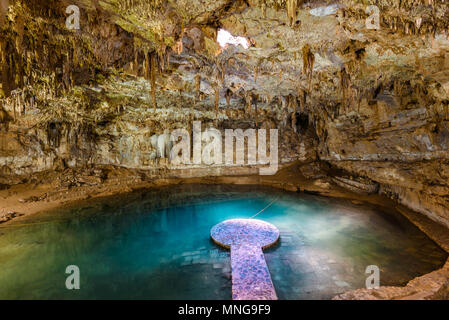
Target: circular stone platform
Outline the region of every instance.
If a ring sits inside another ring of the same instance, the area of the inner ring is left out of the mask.
[[[242,244],[254,246],[264,249],[274,245],[279,239],[279,230],[273,225],[264,221],[255,219],[230,219],[232,220],[227,220],[214,226],[211,230],[211,238],[219,245],[229,249],[234,246],[242,245]]]
[[[279,230],[271,224],[260,220],[252,219],[232,219],[223,222],[214,226],[211,230],[211,238],[219,245],[231,250],[232,284],[232,296],[234,300],[275,300],[277,297],[265,259],[262,250],[275,244],[279,239]]]

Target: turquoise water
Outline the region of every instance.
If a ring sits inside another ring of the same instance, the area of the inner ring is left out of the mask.
[[[447,254],[398,213],[366,205],[355,205],[350,202],[302,194],[250,187],[186,185],[136,193],[83,203],[71,208],[62,209],[17,220],[7,227],[0,227],[0,299],[231,299],[231,276],[229,252],[216,246],[208,237],[212,226],[226,219],[235,218],[249,218],[275,200],[273,204],[256,217],[278,226],[282,239],[278,245],[264,252],[279,299],[328,299],[339,293],[365,286],[365,268],[369,265],[380,266],[380,285],[401,285],[413,278],[442,266]],[[67,265],[77,265],[80,270],[80,290],[67,290],[65,286]]]

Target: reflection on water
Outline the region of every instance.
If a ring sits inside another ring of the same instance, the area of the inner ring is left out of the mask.
[[[165,188],[105,199],[18,220],[8,227],[0,229],[0,299],[96,299],[101,298],[124,299],[231,299],[231,275],[229,253],[213,244],[209,237],[210,227],[226,219],[251,217],[279,196],[271,206],[257,217],[277,226],[281,233],[281,243],[266,251],[265,255],[279,299],[328,299],[339,293],[365,286],[365,266],[378,265],[381,271],[381,285],[400,285],[415,277],[442,266],[447,255],[401,215],[343,201],[301,194],[252,187],[187,185]],[[67,265],[77,265],[81,272],[81,290],[66,290],[65,285]]]

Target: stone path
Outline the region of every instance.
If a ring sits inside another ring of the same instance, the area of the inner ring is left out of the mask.
[[[275,244],[279,238],[279,230],[273,225],[263,221],[255,219],[234,219],[227,220],[215,226],[211,230],[211,238],[218,244],[231,250],[232,284],[232,296],[234,300],[276,300],[277,297],[265,259],[262,250]]]

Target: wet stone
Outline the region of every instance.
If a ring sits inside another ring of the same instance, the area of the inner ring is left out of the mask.
[[[211,238],[218,244],[226,248],[230,248],[231,252],[232,282],[232,296],[234,300],[276,300],[277,296],[272,282],[269,270],[266,263],[262,249],[267,248],[275,244],[279,239],[279,230],[273,225],[263,221],[255,219],[234,219],[227,220],[215,226],[211,230]]]

